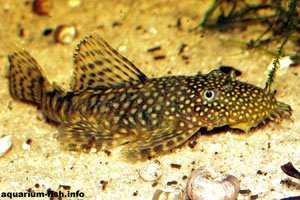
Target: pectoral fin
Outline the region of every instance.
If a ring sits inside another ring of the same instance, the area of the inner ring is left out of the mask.
[[[112,147],[121,145],[131,140],[133,136],[129,133],[125,134],[117,131],[113,131],[106,128],[101,124],[91,119],[81,119],[79,121],[61,124],[59,127],[59,133],[57,138],[66,150],[71,150],[75,151],[82,150],[91,150],[89,149],[94,148],[97,150],[107,149],[111,149]]]
[[[176,130],[168,128],[154,130],[139,134],[134,140],[129,142],[128,147],[124,148],[124,152],[128,160],[136,159],[138,154],[143,157],[150,156],[157,154],[162,153],[179,146],[186,141],[200,129],[196,127],[188,130]]]

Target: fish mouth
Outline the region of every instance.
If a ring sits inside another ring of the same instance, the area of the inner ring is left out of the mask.
[[[249,132],[251,128],[255,127],[262,123],[262,124],[266,124],[267,120],[268,119],[272,121],[279,122],[284,118],[289,118],[292,114],[292,108],[288,105],[284,103],[280,102],[275,102],[275,105],[273,110],[269,110],[268,114],[265,116],[261,118],[259,118],[254,121],[243,121],[231,124],[229,124],[230,128],[244,130],[242,131]]]
[[[271,112],[270,111],[270,116],[268,117],[272,120],[275,120],[276,119],[280,121],[281,119],[286,118],[290,118],[291,114],[292,116],[292,111],[293,111],[291,107],[290,106],[286,104],[281,102],[277,102],[276,108]]]

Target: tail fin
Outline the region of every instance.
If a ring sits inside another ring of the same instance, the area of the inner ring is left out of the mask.
[[[23,101],[38,105],[39,107],[42,103],[42,99],[45,93],[47,86],[50,86],[50,84],[43,74],[43,73],[39,65],[33,57],[26,51],[18,47],[17,47],[16,51],[9,55],[8,59],[10,63],[10,70],[9,74],[10,82],[9,81],[10,92],[13,98]]]

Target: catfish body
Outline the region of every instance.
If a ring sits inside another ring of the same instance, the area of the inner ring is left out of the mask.
[[[74,78],[72,84],[72,91],[67,92],[55,84],[50,84],[36,61],[24,50],[17,51],[9,56],[10,66],[10,91],[12,96],[17,99],[38,105],[46,117],[59,123],[59,140],[70,150],[97,148],[95,149],[110,148],[117,145],[126,145],[128,155],[138,152],[144,155],[153,155],[173,148],[183,143],[203,127],[209,130],[226,125],[247,131],[268,119],[280,119],[291,115],[291,107],[276,100],[274,94],[253,85],[236,80],[233,74],[225,73],[221,70],[214,70],[207,74],[200,74],[193,76],[172,76],[156,78],[149,78],[130,62],[115,50],[96,33],[82,40],[74,56]]]

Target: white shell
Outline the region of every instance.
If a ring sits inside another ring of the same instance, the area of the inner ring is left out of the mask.
[[[13,143],[12,139],[12,135],[8,135],[6,136],[2,136],[0,139],[0,157],[1,157],[7,153],[11,148]]]
[[[152,200],[184,200],[184,194],[182,190],[178,188],[173,189],[165,190],[160,189],[156,190],[152,198]]]
[[[72,25],[61,25],[56,28],[54,35],[55,41],[64,44],[68,44],[72,42],[75,38],[77,35],[77,30],[76,26]]]
[[[154,161],[148,163],[141,168],[138,172],[140,177],[145,181],[153,182],[154,181],[158,180],[163,174],[163,170],[161,166],[159,161],[158,160],[154,160]]]
[[[210,199],[219,200],[235,200],[237,197],[239,193],[240,186],[239,182],[237,178],[231,175],[229,175],[224,179],[220,181],[216,181],[211,177],[211,173],[207,170],[203,169],[195,169],[197,170],[193,171],[188,181],[187,186],[187,194],[191,200],[212,200]]]

